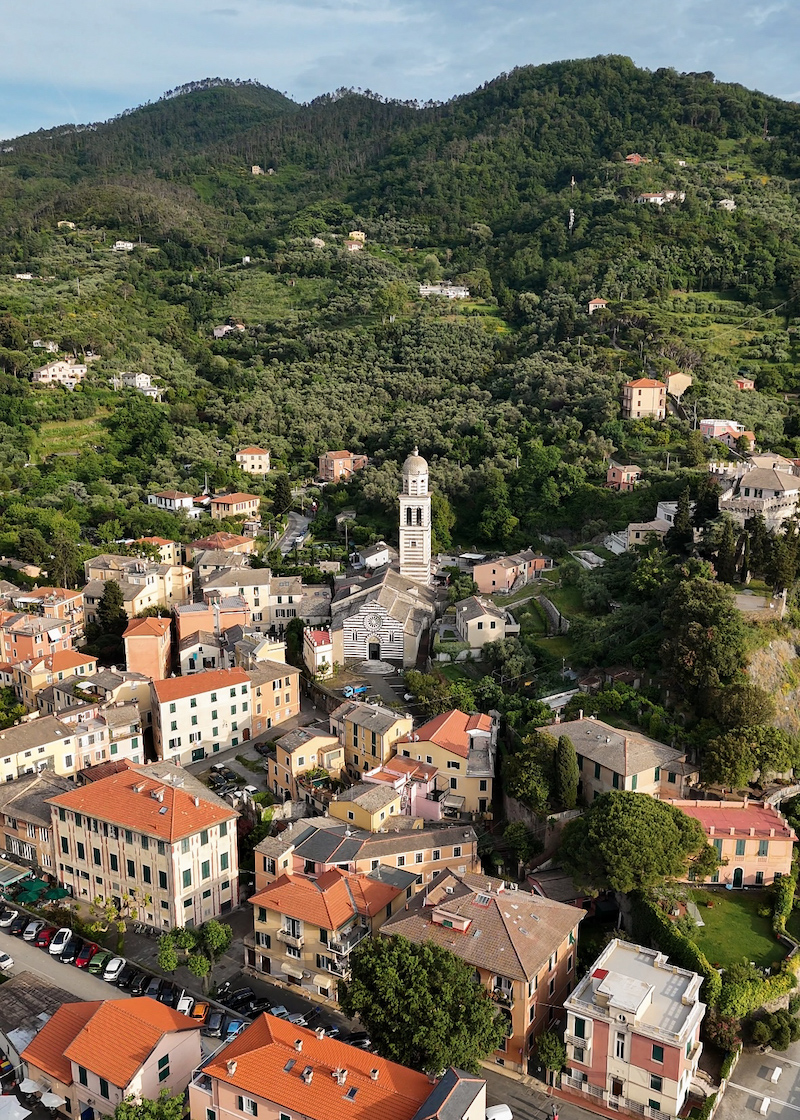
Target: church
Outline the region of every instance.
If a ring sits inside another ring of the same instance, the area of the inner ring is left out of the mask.
[[[401,493],[399,499],[399,558],[395,565],[383,567],[368,575],[348,580],[337,589],[331,605],[332,618],[331,631],[335,659],[343,663],[368,660],[382,660],[403,668],[414,668],[421,653],[426,652],[425,641],[436,614],[436,596],[431,584],[431,501],[428,464],[415,447],[403,464]]]

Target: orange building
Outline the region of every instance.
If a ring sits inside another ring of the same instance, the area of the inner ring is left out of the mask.
[[[712,877],[711,882],[729,884],[733,887],[761,887],[791,873],[793,849],[797,836],[793,829],[774,807],[768,804],[746,800],[737,802],[722,802],[687,800],[671,800],[671,804],[699,822],[723,864]]]
[[[123,635],[127,670],[140,673],[150,679],[165,679],[169,674],[171,667],[171,622],[169,618],[147,617],[130,621]]]
[[[72,625],[69,620],[60,620],[44,617],[34,617],[27,613],[0,611],[0,658],[4,663],[15,664],[21,661],[37,660],[57,652],[73,649],[73,638]]]
[[[187,561],[192,559],[199,553],[209,551],[226,551],[234,553],[249,554],[253,552],[256,542],[254,538],[221,531],[207,537],[193,541],[186,549]]]
[[[633,490],[642,476],[641,468],[633,464],[621,465],[611,460],[607,470],[606,487],[617,491],[628,492]]]
[[[177,628],[177,638],[179,643],[189,636],[201,632],[211,633],[218,636],[226,630],[235,626],[249,626],[251,621],[251,612],[246,600],[239,596],[231,596],[201,603],[191,603],[176,607],[174,611]]]
[[[367,456],[355,454],[347,450],[329,451],[319,457],[319,477],[325,482],[337,482],[351,477],[354,473],[367,465],[368,460]]]
[[[221,495],[212,499],[210,503],[212,520],[220,520],[225,518],[252,517],[259,514],[261,500],[260,496],[238,492]]]

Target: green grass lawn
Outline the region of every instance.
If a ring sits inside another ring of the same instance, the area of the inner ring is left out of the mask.
[[[755,962],[757,966],[765,967],[785,958],[787,950],[776,940],[772,931],[770,918],[760,916],[758,911],[769,904],[768,892],[752,890],[698,889],[691,892],[705,925],[697,931],[696,943],[714,966],[727,967],[744,959]],[[713,907],[707,908],[706,901],[713,900]]]
[[[570,618],[587,614],[581,593],[577,587],[560,587],[544,592],[565,617]]]

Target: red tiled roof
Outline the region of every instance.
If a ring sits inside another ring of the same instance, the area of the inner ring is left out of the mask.
[[[319,629],[306,629],[305,634],[310,640],[313,645],[327,645],[332,643],[331,631]]]
[[[156,536],[145,536],[147,537],[138,538],[136,543],[148,543],[161,546],[166,545],[172,545],[178,543],[167,539]]]
[[[422,726],[414,733],[416,742],[431,742],[465,759],[469,756],[470,738],[468,732],[475,730],[490,732],[492,724],[491,718],[485,714],[469,715],[456,709],[439,715]]]
[[[123,634],[123,638],[146,636],[152,636],[161,637],[169,631],[171,623],[169,618],[150,617],[140,619],[134,618],[128,624]]]
[[[260,502],[260,496],[239,492],[235,493],[220,495],[211,500],[212,505],[216,503],[225,504],[236,504],[255,501]]]
[[[91,1001],[87,1002],[63,1004],[40,1030],[22,1053],[21,1057],[32,1065],[55,1078],[63,1084],[68,1085],[72,1083],[71,1064],[65,1053],[66,1049],[95,1013],[102,1006],[102,1001]]]
[[[625,387],[638,388],[661,388],[666,389],[666,385],[658,380],[646,378],[641,378],[627,382]]]
[[[733,803],[704,803],[700,806],[695,806],[675,800],[673,804],[687,815],[699,821],[707,833],[713,826],[715,838],[722,838],[726,835],[734,835],[739,838],[751,836],[751,829],[755,830],[753,835],[758,838],[769,838],[773,829],[775,839],[796,839],[796,833],[778,813],[762,803],[750,803],[746,806]]]
[[[240,668],[209,670],[184,677],[153,681],[152,686],[159,703],[168,702],[235,685],[249,683],[249,678],[246,672]]]
[[[166,490],[168,491],[156,492],[154,496],[164,498],[162,499],[176,500],[180,499],[193,498],[194,496],[188,493],[175,490]]]
[[[252,538],[242,536],[229,533],[225,531],[221,531],[211,535],[211,536],[193,541],[190,546],[194,551],[206,551],[223,550],[241,545],[241,544],[251,542]]]
[[[45,665],[50,671],[55,672],[76,668],[82,665],[85,666],[96,664],[97,658],[79,653],[73,650],[56,651],[45,660]]]
[[[161,779],[147,776],[147,767],[133,767],[48,799],[48,803],[166,840],[171,843],[217,824],[237,818],[238,813],[200,797],[195,805],[195,796]],[[160,798],[152,796],[157,791]]]
[[[349,873],[336,869],[331,869],[313,880],[286,872],[263,890],[249,899],[251,903],[332,931],[336,930],[357,915],[373,916],[395,899],[403,891],[399,888],[369,878],[359,873]]]
[[[209,1060],[204,1067],[204,1073],[255,1098],[260,1098],[290,1112],[315,1120],[329,1120],[351,1115],[358,1120],[411,1120],[434,1088],[425,1075],[328,1037],[318,1038],[313,1030],[294,1026],[271,1015],[263,1014],[230,1044]],[[341,1086],[334,1075],[336,1070],[347,1070],[346,1079]],[[305,1082],[301,1074],[310,1067],[312,1074],[310,1083]],[[301,1042],[302,1050],[296,1050],[295,1041]]]
[[[240,455],[244,454],[263,455],[267,455],[270,453],[265,449],[254,446],[250,446],[239,450],[236,454]]]

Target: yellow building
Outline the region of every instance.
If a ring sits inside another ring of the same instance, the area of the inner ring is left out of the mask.
[[[293,730],[282,736],[275,744],[275,754],[269,758],[265,767],[268,777],[268,784],[275,796],[287,800],[303,799],[304,795],[298,789],[297,778],[319,767],[325,770],[332,777],[336,778],[340,776],[344,761],[344,749],[336,736],[328,733],[323,729],[311,727],[302,727]]]
[[[396,743],[401,739],[410,735],[413,728],[413,719],[409,714],[401,715],[383,706],[355,701],[347,701],[331,712],[330,719],[331,732],[336,734],[340,743],[344,748],[346,769],[354,780],[359,780],[364,772],[382,763],[396,753]]]
[[[449,780],[448,807],[470,813],[486,813],[491,810],[495,769],[496,726],[490,716],[483,714],[468,715],[456,709],[434,718],[396,744],[397,754],[436,766],[440,773]]]
[[[380,871],[367,875],[349,873],[338,869],[331,869],[315,879],[287,872],[248,900],[254,906],[254,934],[245,939],[245,963],[258,972],[269,974],[304,990],[304,994],[336,1000],[338,979],[349,976],[349,960],[352,950],[366,937],[375,935],[384,921],[403,906],[410,891],[382,880]]]
[[[329,812],[332,817],[348,823],[352,823],[358,828],[371,832],[377,832],[387,827],[393,817],[402,814],[402,797],[400,791],[382,782],[378,783],[361,782],[340,794],[332,800],[329,806]]]

